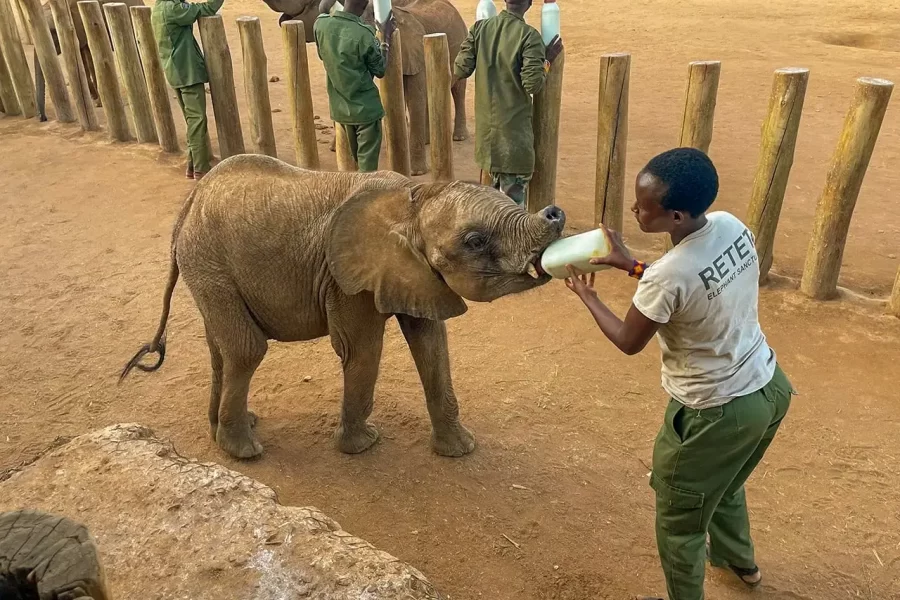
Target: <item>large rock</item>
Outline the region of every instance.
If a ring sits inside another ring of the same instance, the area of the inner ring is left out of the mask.
[[[113,598],[141,598],[149,600],[410,600],[442,598],[420,572],[342,530],[338,524],[315,508],[280,506],[272,488],[217,464],[201,463],[181,457],[170,443],[156,438],[151,430],[136,424],[120,424],[77,438],[47,454],[0,484],[0,512],[27,507],[66,516],[86,525],[96,541]]]

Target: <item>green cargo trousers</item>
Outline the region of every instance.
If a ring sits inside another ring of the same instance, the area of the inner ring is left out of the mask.
[[[176,89],[177,98],[182,110],[187,126],[188,161],[196,172],[206,174],[210,169],[210,163],[212,155],[209,141],[206,108],[206,97],[203,83]]]
[[[733,399],[723,406],[700,410],[688,408],[674,399],[670,401],[654,447],[651,486],[656,491],[656,533],[658,549],[666,581],[669,600],[703,600],[707,533],[709,537],[709,560],[715,566],[732,566],[749,569],[755,566],[754,548],[751,539],[744,484],[764,455],[788,410],[794,390],[783,372],[777,365],[773,379],[759,391]]]
[[[362,125],[352,125],[340,124],[347,136],[351,154],[358,165],[359,172],[373,172],[378,170],[382,136],[381,120]]]
[[[512,199],[519,205],[524,207],[526,203],[528,186],[533,174],[510,174],[506,173],[492,172],[491,175],[493,187],[501,191]]]

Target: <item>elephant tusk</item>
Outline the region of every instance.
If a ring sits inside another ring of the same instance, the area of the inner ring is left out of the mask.
[[[529,263],[526,271],[528,275],[532,277],[534,279],[539,279],[540,277],[536,267],[533,263]]]

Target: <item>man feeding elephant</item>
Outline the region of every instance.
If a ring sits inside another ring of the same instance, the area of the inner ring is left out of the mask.
[[[183,2],[179,0],[158,0],[153,6],[151,19],[160,57],[168,83],[176,92],[187,126],[188,160],[186,170],[186,178],[199,180],[209,171],[212,154],[209,141],[204,84],[209,81],[204,58],[193,34],[193,25],[199,18],[215,15],[225,0],[212,0],[202,3]]]
[[[368,0],[347,0],[343,11],[337,11],[332,15],[324,14],[315,19],[314,32],[319,56],[325,65],[331,119],[346,133],[353,159],[357,162],[360,172],[372,172],[378,169],[382,137],[381,121],[385,113],[373,78],[384,78],[394,24],[392,16],[383,24],[376,22],[384,40],[379,44],[373,28],[362,21],[361,17],[368,4]]]
[[[501,190],[522,206],[525,202],[527,186],[534,169],[534,140],[532,128],[532,96],[541,90],[552,63],[562,50],[562,41],[557,35],[545,49],[540,33],[525,22],[524,15],[531,8],[532,0],[508,0],[504,11],[494,17],[476,22],[461,47],[455,62],[453,85],[478,71],[475,102],[476,122],[476,160],[483,171],[491,174],[494,187]]]

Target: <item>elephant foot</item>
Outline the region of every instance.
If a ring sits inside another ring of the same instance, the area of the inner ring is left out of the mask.
[[[102,101],[98,98],[93,100],[93,103],[96,108],[102,108]]]
[[[411,176],[417,176],[427,174],[429,171],[428,165],[423,161],[419,163],[413,162],[411,165]]]
[[[247,423],[229,427],[220,424],[217,430],[215,440],[218,446],[227,453],[233,457],[243,459],[253,458],[263,453],[263,447],[256,437],[252,430],[251,424],[253,420],[248,418]]]
[[[453,141],[464,141],[468,139],[469,135],[466,126],[456,130],[453,135]]]
[[[335,437],[338,449],[343,453],[352,454],[358,454],[370,448],[379,438],[379,434],[376,427],[366,422],[362,429],[347,429],[343,424],[338,427],[335,433]]]
[[[474,435],[460,423],[439,432],[435,430],[432,434],[432,447],[436,453],[442,456],[453,457],[459,457],[471,453],[475,448],[476,444]]]
[[[257,425],[259,419],[257,415],[252,411],[248,411],[249,426],[254,429]],[[210,431],[212,440],[216,441],[217,434],[218,428],[218,421],[210,423]]]

